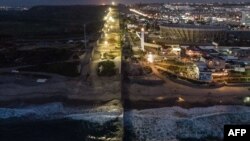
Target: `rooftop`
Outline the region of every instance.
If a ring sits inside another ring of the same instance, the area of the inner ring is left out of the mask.
[[[220,26],[208,25],[201,25],[187,24],[164,24],[159,27],[164,28],[164,27],[167,28],[171,27],[172,28],[182,28],[197,29],[215,29],[220,30],[224,30],[228,29],[224,26]]]

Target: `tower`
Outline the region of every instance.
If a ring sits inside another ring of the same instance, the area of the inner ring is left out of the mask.
[[[142,28],[141,31],[141,50],[144,51],[144,41],[145,39],[144,38],[144,33],[145,35],[144,31],[145,33],[144,28]]]

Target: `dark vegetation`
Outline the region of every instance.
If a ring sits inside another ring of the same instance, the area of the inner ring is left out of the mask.
[[[77,61],[75,62],[67,62],[61,63],[47,64],[43,64],[29,67],[18,69],[21,71],[25,71],[38,72],[53,73],[65,76],[72,77],[76,77],[80,75],[80,72],[78,70],[79,62]]]
[[[60,49],[56,48],[37,48],[39,49],[27,50],[23,50],[11,49],[3,51],[0,51],[0,68],[3,67],[10,67],[24,65],[34,65],[46,63],[58,62],[67,60],[72,56],[73,52],[69,49],[64,48]]]
[[[99,30],[102,25],[102,19],[105,13],[106,7],[104,6],[39,6],[31,8],[27,11],[0,11],[0,40],[12,38],[32,38],[30,39],[37,38],[42,38],[54,36],[59,37],[70,37],[79,35],[83,35],[84,27],[85,22],[87,24],[86,28],[88,33]]]
[[[98,64],[97,71],[98,76],[112,76],[116,74],[116,71],[114,62],[110,61],[105,61],[101,62]],[[102,66],[102,70],[98,69]]]
[[[76,6],[37,6],[32,8],[27,11],[0,11],[0,68],[7,67],[12,67],[30,65],[35,65],[32,69],[41,71],[44,70],[50,72],[56,72],[62,68],[61,66],[67,65],[70,63],[61,63],[73,59],[79,59],[79,55],[83,53],[81,49],[83,45],[79,41],[83,39],[84,31],[84,24],[86,24],[87,35],[91,36],[97,34],[103,25],[103,19],[107,7],[103,6]],[[64,48],[69,46],[68,40],[73,40],[77,42],[79,46],[74,45],[70,45],[71,48]],[[51,69],[52,63],[57,65]],[[29,49],[20,49],[23,47],[27,47]],[[66,72],[68,70],[62,69]]]

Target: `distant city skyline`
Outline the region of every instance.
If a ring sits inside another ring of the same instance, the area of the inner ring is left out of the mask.
[[[212,2],[226,2],[224,3],[231,2],[237,2],[234,0],[1,0],[0,3],[0,5],[11,6],[25,6],[44,5],[65,5],[84,4],[109,4],[113,1],[115,1],[117,3],[144,3],[161,2],[165,3],[172,2],[197,2],[201,3]],[[250,0],[239,0],[241,1],[236,1],[239,2],[247,2]]]

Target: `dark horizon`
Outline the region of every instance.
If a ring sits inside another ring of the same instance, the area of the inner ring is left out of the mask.
[[[109,4],[113,1],[117,3],[127,4],[136,3],[173,3],[180,2],[184,3],[188,2],[206,3],[220,2],[227,3],[233,3],[246,2],[250,2],[247,0],[241,0],[237,2],[236,2],[233,0],[21,0],[23,1],[17,0],[1,0],[0,3],[0,5],[5,6],[17,6],[15,7],[22,6],[27,6],[46,5],[96,5]]]

